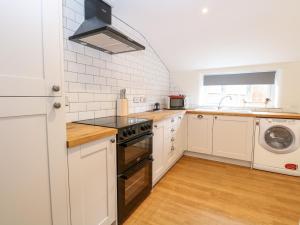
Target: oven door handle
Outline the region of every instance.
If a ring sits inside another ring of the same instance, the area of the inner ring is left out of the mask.
[[[145,159],[136,165],[134,166],[133,170],[129,171],[131,172],[128,171],[122,174],[120,174],[117,176],[118,180],[119,178],[124,180],[128,180],[131,175],[133,174],[141,168],[145,166],[148,163],[152,163],[154,160],[152,156],[149,156],[151,157]]]
[[[153,137],[153,133],[152,133],[145,135],[135,139],[131,140],[131,141],[120,144],[122,147],[127,147],[143,140],[149,138]]]
[[[122,174],[117,177],[125,180],[128,180],[128,176],[127,176],[123,174]]]

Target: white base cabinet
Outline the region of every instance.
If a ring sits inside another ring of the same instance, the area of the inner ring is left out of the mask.
[[[153,184],[156,183],[159,178],[164,174],[165,166],[164,156],[165,136],[164,137],[165,130],[164,123],[163,121],[154,124],[153,133],[154,133],[153,140],[153,160],[154,158],[153,165]]]
[[[116,221],[116,184],[116,150],[115,137],[111,137],[105,139],[88,143],[74,148],[68,149],[69,179],[70,198],[71,218],[71,225],[110,225]]]
[[[250,117],[232,116],[224,116],[202,115],[192,115],[188,115],[188,150],[191,152],[199,153],[238,160],[248,161],[252,160],[254,129],[254,118]]]
[[[54,102],[59,102],[63,105],[61,97],[52,98],[34,97],[0,97],[0,103],[1,107],[0,114],[0,175],[1,179],[0,192],[0,225],[69,225],[68,206],[67,153],[65,147],[66,142],[64,108],[57,109],[53,107]]]
[[[211,115],[201,115],[191,114],[189,115],[188,116],[188,147],[189,151],[208,154],[212,154],[212,141],[213,119],[214,117]]]
[[[254,132],[254,118],[248,117],[224,116],[214,116],[213,139],[213,155],[225,157],[235,159],[247,161],[251,161],[252,157]]]
[[[153,133],[154,131],[153,144],[153,185],[155,185],[159,180],[174,164],[183,154],[184,150],[186,150],[187,146],[186,135],[187,123],[186,125],[187,120],[184,117],[184,113],[178,114],[168,119],[155,123],[154,124]]]

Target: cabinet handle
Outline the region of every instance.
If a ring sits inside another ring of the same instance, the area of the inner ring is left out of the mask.
[[[215,117],[216,121],[218,118],[216,115]]]
[[[181,116],[178,117],[181,121],[182,117]]]
[[[176,140],[173,138],[171,138],[171,142],[174,142]]]
[[[153,126],[156,128],[159,126],[155,125]]]
[[[172,129],[171,128],[171,132],[174,132],[176,130]]]
[[[175,149],[173,145],[171,148],[171,151],[174,151]]]
[[[54,108],[57,109],[61,108],[61,103],[57,102],[56,101],[53,105]]]
[[[57,92],[61,91],[60,90],[60,86],[57,85],[53,85],[52,87],[52,91]]]
[[[110,141],[111,143],[115,143],[115,139],[111,139]]]
[[[203,115],[198,115],[197,117],[198,119],[202,119],[203,117]]]

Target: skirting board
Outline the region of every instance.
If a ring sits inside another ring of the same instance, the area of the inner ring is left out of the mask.
[[[220,162],[231,164],[247,167],[251,167],[252,165],[252,163],[251,162],[239,160],[227,158],[221,157],[210,155],[205,154],[201,153],[197,153],[188,151],[186,151],[185,150],[184,155],[198,158],[210,160]]]

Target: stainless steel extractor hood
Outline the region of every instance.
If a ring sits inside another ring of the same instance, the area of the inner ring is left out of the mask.
[[[101,0],[85,0],[85,20],[80,26],[73,36],[69,37],[69,40],[76,42],[110,54],[114,54],[143,50],[146,48],[144,46],[131,39],[117,30],[111,26],[111,6]]]

